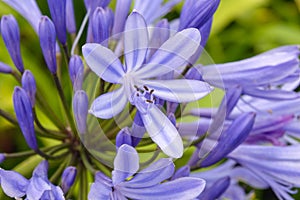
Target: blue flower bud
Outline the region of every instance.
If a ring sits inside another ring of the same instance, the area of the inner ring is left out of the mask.
[[[74,55],[70,58],[69,67],[69,71],[70,79],[71,79],[74,91],[81,90],[82,88],[83,79],[84,73],[84,68],[82,60],[79,56],[75,55]]]
[[[73,0],[66,0],[66,27],[68,32],[72,34],[72,33],[76,33],[76,24],[74,12]]]
[[[110,36],[113,24],[113,21],[114,15],[111,9],[106,7],[107,8],[98,7],[97,8],[94,12],[93,17],[93,25],[92,23],[93,36],[94,42],[98,43],[102,43],[104,40],[104,42],[102,45],[107,47],[108,46],[108,42],[107,40]]]
[[[48,67],[48,68],[52,74],[55,74],[57,70],[56,55],[56,34],[54,25],[50,19],[46,16],[43,16],[40,21],[39,26],[39,32],[40,44],[44,57],[45,60]]]
[[[209,20],[210,20],[217,8],[220,2],[220,0],[201,0],[203,1],[195,0],[186,0],[184,4],[180,17],[180,21],[179,30],[180,31],[187,28],[195,28],[199,29]]]
[[[61,187],[65,195],[66,192],[67,193],[71,186],[74,184],[77,173],[77,171],[76,167],[70,166],[68,167],[63,171],[61,181]]]
[[[24,72],[24,67],[21,55],[20,46],[20,33],[17,21],[16,20],[12,15],[7,15],[2,17],[1,22],[1,32],[4,42],[9,53],[17,69],[22,73]]]
[[[88,111],[88,98],[86,94],[83,90],[78,90],[80,91],[76,91],[76,92],[73,99],[73,110],[78,130],[81,134],[83,134],[87,132],[87,123],[86,123]]]
[[[116,145],[118,149],[121,145],[125,144],[129,144],[128,145],[132,146],[132,140],[130,131],[128,127],[124,127],[126,128],[121,129],[119,133],[117,134],[116,139]]]
[[[7,74],[12,72],[12,68],[6,64],[2,62],[0,62],[0,73],[3,73]]]
[[[22,86],[23,88],[27,93],[31,101],[32,105],[32,107],[35,105],[35,101],[36,89],[37,91],[36,87],[36,83],[33,75],[29,70],[25,70],[24,74],[23,72],[22,81]]]
[[[66,33],[66,0],[47,0],[52,19],[54,24],[58,39],[62,44],[66,44],[66,38],[67,40]]]
[[[125,27],[125,23],[129,12],[132,0],[118,0],[117,2],[115,14],[115,19],[112,31],[113,36],[114,35],[123,32]]]
[[[13,99],[14,108],[18,122],[24,137],[29,147],[34,150],[37,150],[38,148],[37,142],[34,129],[34,119],[32,111],[32,107],[30,99],[25,90],[18,86],[14,88]]]
[[[137,111],[135,116],[134,119],[131,129],[132,131],[132,146],[134,147],[138,145],[143,136],[146,131],[146,130],[139,111]]]

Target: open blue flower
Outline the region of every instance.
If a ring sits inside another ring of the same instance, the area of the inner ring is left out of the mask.
[[[136,174],[139,168],[139,158],[135,149],[127,144],[123,144],[119,149],[114,161],[114,170],[112,173],[112,179],[99,172],[95,175],[95,182],[91,185],[91,189],[88,198],[89,200],[126,199],[128,198],[133,199],[188,199],[193,199],[199,195],[203,190],[205,186],[205,181],[199,178],[185,177],[166,182],[162,182],[171,177],[174,172],[174,164],[170,159],[164,158],[159,160]],[[129,180],[125,180],[132,176],[134,176]]]
[[[179,67],[184,66],[189,58],[197,49],[200,44],[200,32],[196,29],[187,29],[176,34],[165,42],[153,55],[146,64],[144,62],[148,49],[149,39],[148,32],[146,23],[143,17],[137,12],[133,12],[128,18],[125,26],[124,39],[124,48],[125,64],[124,66],[114,53],[107,48],[99,44],[86,44],[83,48],[83,54],[88,65],[97,75],[107,82],[113,83],[122,85],[121,87],[111,92],[102,95],[95,99],[90,109],[90,113],[97,117],[107,119],[119,114],[124,108],[129,100],[131,104],[135,105],[142,115],[141,117],[144,123],[146,129],[151,137],[167,155],[174,157],[181,157],[183,150],[182,141],[175,127],[159,109],[155,106],[155,97],[174,102],[188,102],[197,100],[210,93],[212,89],[207,83],[195,80],[187,80],[183,79],[171,80],[158,80],[154,78],[172,71],[176,71]]]

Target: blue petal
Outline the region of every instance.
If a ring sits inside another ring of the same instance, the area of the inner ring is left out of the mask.
[[[111,83],[119,83],[121,78],[123,77],[125,73],[122,65],[120,61],[113,52],[109,49],[99,44],[85,44],[82,48],[82,52],[86,61],[88,65],[91,69],[93,71],[100,77],[104,80]]]
[[[95,176],[95,182],[91,184],[91,188],[89,193],[88,195],[88,199],[91,200],[105,200],[109,199],[110,195],[112,191],[112,187],[111,180],[109,179],[104,175],[100,172],[97,172]]]
[[[148,32],[146,23],[143,17],[139,13],[134,11],[128,18],[126,22],[124,36],[124,52],[127,72],[134,71],[140,68],[142,65],[144,61],[147,51],[149,41],[148,36]]]
[[[39,177],[32,177],[28,186],[26,193],[28,199],[33,200],[40,200],[40,199],[45,191],[50,190],[51,190],[51,187],[50,182],[45,181],[45,180]]]
[[[214,182],[211,187],[207,188],[202,192],[198,198],[200,200],[214,200],[219,198],[226,190],[229,187],[230,183],[230,178],[228,177],[224,177]]]
[[[153,199],[168,200],[172,199],[177,200],[181,200],[192,199],[196,197],[203,191],[205,186],[205,182],[203,179],[188,177],[183,177],[185,178],[180,178],[175,180],[151,187],[141,188],[132,188],[122,187],[119,189],[121,193],[130,198],[134,199],[138,199],[153,200]]]
[[[139,84],[148,86],[149,88],[154,90],[153,95],[165,100],[173,102],[178,102],[178,103],[195,101],[200,99],[201,98],[202,98],[211,92],[213,88],[208,84],[204,82],[195,80],[177,79],[179,80],[157,80],[151,81],[141,80]]]
[[[115,14],[115,18],[113,26],[112,33],[113,37],[117,37],[120,35],[114,35],[120,33],[124,31],[125,23],[125,21],[128,15],[130,8],[130,7],[132,0],[118,0],[116,4]]]
[[[173,162],[169,159],[165,158],[162,158],[136,174],[131,180],[120,184],[120,186],[124,187],[135,188],[139,188],[150,187],[160,183],[165,180],[171,177],[174,172],[174,166]]]
[[[247,88],[247,87],[243,89],[244,94],[246,94],[254,97],[267,99],[274,100],[290,100],[294,99],[299,98],[299,94],[295,92],[291,91],[287,91],[278,89],[266,90],[254,88]]]
[[[177,69],[177,68],[186,64],[191,55],[197,50],[200,44],[201,37],[200,32],[196,29],[190,28],[192,29],[186,29],[182,31],[177,33],[172,37],[167,40],[155,53],[151,58],[148,63],[137,71],[136,71],[135,75],[141,79],[148,78],[156,77],[160,76]]]
[[[145,114],[141,113],[141,117],[143,121],[145,127],[152,140],[161,148],[163,152],[169,156],[174,158],[178,158],[182,156],[183,152],[183,144],[180,136],[177,130],[171,122],[156,106],[152,106]]]
[[[131,176],[135,173],[136,173],[139,168],[139,157],[137,151],[132,147],[126,144],[125,144],[120,147],[119,148],[116,156],[114,160],[114,171],[112,172],[112,176],[113,184],[116,185],[123,181],[127,178]]]
[[[297,57],[291,53],[277,53],[269,54],[265,53],[265,54],[260,55],[240,61],[222,64],[218,64],[210,66],[206,66],[202,68],[203,79],[213,85],[221,88],[236,85],[248,86],[253,86],[266,85],[272,82],[277,81],[288,76],[292,74],[297,70],[299,63],[298,55]]]
[[[223,132],[220,137],[217,144],[211,152],[209,152],[208,156],[204,158],[205,159],[201,162],[201,166],[206,167],[211,165],[217,162],[221,159],[223,158],[232,151],[245,140],[252,129],[254,123],[255,115],[254,113],[244,113],[239,117],[235,120],[233,122],[226,131]]]
[[[127,103],[127,99],[125,94],[124,93],[124,88],[122,85],[122,87],[116,90],[104,94],[95,99],[91,106],[91,108],[89,111],[90,113],[99,118],[108,119],[113,117],[120,113],[123,110]]]
[[[12,171],[8,171],[1,169],[0,170],[0,174],[1,186],[5,194],[13,198],[20,198],[24,196],[26,192],[29,181],[20,174],[16,172]]]

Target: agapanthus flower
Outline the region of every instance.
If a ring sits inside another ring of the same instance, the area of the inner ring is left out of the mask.
[[[211,87],[206,83],[201,81],[180,79],[176,80],[160,80],[150,79],[177,69],[184,64],[191,53],[197,49],[200,43],[200,33],[195,29],[187,29],[176,34],[164,43],[153,55],[147,63],[143,63],[147,53],[149,37],[146,23],[141,15],[134,11],[128,18],[125,26],[124,39],[125,66],[122,65],[120,60],[114,55],[112,51],[99,44],[86,44],[83,48],[83,54],[90,68],[100,77],[105,81],[123,85],[118,89],[102,95],[95,99],[91,107],[90,112],[97,117],[107,119],[119,114],[124,108],[128,101],[132,104],[136,106],[140,113],[145,126],[150,136],[161,148],[166,154],[175,157],[180,157],[182,154],[182,142],[175,128],[164,115],[155,105],[155,97],[167,100],[173,102],[185,102],[194,101],[206,95],[211,91]],[[137,37],[138,41],[134,43],[128,42],[136,39]]]
[[[136,150],[131,146],[124,144],[119,149],[114,161],[114,170],[112,173],[112,179],[108,178],[107,176],[100,172],[97,173],[95,182],[91,186],[91,190],[89,194],[89,200],[108,199],[127,199],[124,197],[135,199],[149,199],[153,198],[168,199],[192,199],[198,196],[203,191],[205,184],[205,180],[189,177],[180,178],[166,182],[162,182],[172,176],[174,169],[174,165],[170,159],[161,159],[144,169],[138,172],[139,166],[139,159]],[[132,176],[134,176],[129,180],[125,180]]]

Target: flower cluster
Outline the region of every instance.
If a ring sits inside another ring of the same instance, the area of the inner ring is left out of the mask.
[[[0,154],[1,162],[16,158],[23,158],[26,168],[34,169],[30,178],[28,173],[21,174],[18,169],[8,170],[0,168],[0,182],[3,193],[12,198],[34,200],[87,199],[91,200],[108,199],[223,199],[248,199],[254,194],[254,190],[271,188],[279,199],[290,199],[300,185],[300,128],[298,120],[300,97],[297,91],[300,81],[299,58],[300,50],[298,45],[283,46],[241,61],[203,66],[198,62],[209,36],[214,15],[220,0],[185,0],[179,18],[171,21],[161,18],[183,0],[156,1],[144,0],[117,0],[114,11],[110,6],[110,0],[85,0],[86,15],[77,31],[73,0],[47,0],[51,17],[42,14],[35,0],[2,0],[23,16],[30,24],[38,36],[45,67],[44,73],[51,78],[53,85],[48,90],[55,93],[48,100],[39,86],[38,74],[32,73],[23,61],[21,47],[22,39],[17,21],[13,15],[1,16],[1,35],[14,67],[0,61],[0,76],[11,76],[20,84],[12,91],[14,114],[0,107],[0,116],[13,125],[19,127],[30,150],[18,152]],[[194,107],[200,102],[213,96],[214,87],[224,91],[224,96],[218,108]],[[61,109],[55,109],[53,104],[59,104]],[[239,182],[248,186],[246,191]],[[181,159],[180,166],[175,159]],[[46,143],[44,138],[52,140]]]

